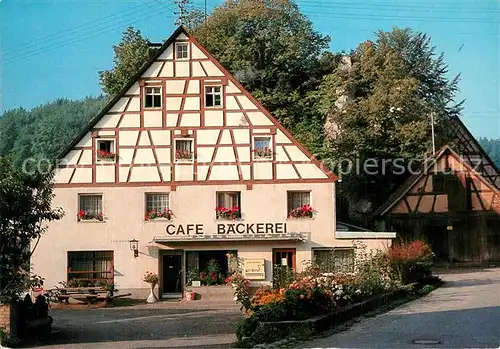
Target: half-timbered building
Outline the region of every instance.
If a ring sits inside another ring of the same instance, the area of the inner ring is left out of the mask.
[[[49,230],[41,239],[33,257],[35,271],[46,279],[47,287],[70,280],[115,282],[121,291],[129,290],[136,293],[148,287],[141,279],[145,271],[158,272],[160,294],[178,296],[187,281],[197,279],[211,265],[218,264],[221,275],[228,272],[227,254],[236,255],[243,263],[245,275],[258,283],[272,281],[273,265],[282,265],[297,268],[314,257],[336,254],[343,258],[353,257],[352,240],[365,237],[368,248],[384,248],[395,234],[367,234],[363,232],[335,234],[335,175],[318,161],[229,73],[181,26],[173,34],[129,83],[89,124],[63,154],[55,175],[55,205],[63,207],[66,213],[64,218],[50,225]]]
[[[400,239],[423,239],[430,243],[438,259],[444,262],[457,262],[478,263],[500,261],[500,191],[498,187],[500,176],[494,164],[461,122],[454,123],[461,153],[457,153],[449,146],[443,147],[435,156],[429,157],[420,171],[412,176],[390,196],[386,203],[376,210],[374,217],[380,230],[396,230]]]

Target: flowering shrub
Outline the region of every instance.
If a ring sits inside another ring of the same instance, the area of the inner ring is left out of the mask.
[[[151,210],[145,213],[145,220],[148,221],[158,218],[165,218],[169,220],[171,220],[173,215],[171,210],[167,208],[162,211],[158,210]]]
[[[289,217],[294,218],[313,218],[316,213],[316,212],[312,207],[312,206],[308,204],[304,204],[304,205],[298,207],[293,210],[289,213]]]
[[[422,241],[416,240],[411,242],[394,245],[388,250],[388,259],[393,271],[402,283],[408,283],[417,281],[421,281],[426,278],[430,277],[431,273],[431,268],[433,264],[434,255],[430,247]]]
[[[249,291],[250,281],[243,276],[243,274],[235,273],[225,279],[225,283],[232,286],[234,291],[234,300],[241,304],[241,310],[249,311],[250,307],[250,296]]]
[[[261,147],[263,148],[258,148],[254,149],[254,154],[255,158],[268,158],[272,157],[272,150],[268,147]]]
[[[157,273],[146,271],[143,276],[142,280],[147,283],[153,284],[157,284],[159,280]]]
[[[191,160],[193,156],[193,152],[192,152],[188,150],[176,150],[175,157],[177,159],[187,160]]]
[[[251,306],[254,310],[259,307],[283,301],[285,299],[284,294],[285,290],[284,288],[278,289],[274,289],[269,286],[261,286],[257,291],[251,300]]]
[[[115,160],[117,154],[113,153],[103,150],[98,150],[96,154],[97,154],[97,158],[103,160]]]
[[[219,219],[223,219],[232,220],[241,218],[241,215],[240,210],[238,206],[233,206],[232,208],[228,208],[221,206],[220,206],[216,208],[216,218]]]
[[[317,265],[311,264],[302,272],[293,274],[294,278],[291,282],[279,279],[279,286],[272,288],[268,286],[261,287],[250,301],[250,307],[247,311],[247,318],[237,329],[237,336],[240,341],[242,337],[252,335],[260,322],[269,322],[304,319],[331,312],[341,307],[370,298],[374,296],[397,290],[406,290],[393,269],[394,262],[413,265],[417,263],[426,263],[432,259],[432,252],[426,245],[419,242],[410,244],[403,247],[395,246],[386,252],[379,251],[366,253],[366,245],[355,243],[356,257],[354,272],[339,272],[323,273]]]
[[[104,219],[103,213],[101,212],[96,213],[80,210],[77,215],[77,217],[78,221],[85,220],[94,220],[103,221]]]

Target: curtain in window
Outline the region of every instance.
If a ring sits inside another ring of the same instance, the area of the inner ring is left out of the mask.
[[[80,198],[80,210],[89,213],[97,214],[101,212],[102,212],[102,196],[100,195],[81,195]]]
[[[288,212],[289,212],[297,208],[306,204],[310,204],[310,192],[288,192]]]
[[[169,208],[169,195],[167,194],[147,194],[146,197],[146,210],[147,212],[152,211],[163,211],[168,208]]]

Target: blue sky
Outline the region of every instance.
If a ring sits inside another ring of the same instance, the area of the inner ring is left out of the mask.
[[[112,45],[118,43],[124,29],[132,24],[153,42],[159,42],[168,37],[174,29],[174,6],[172,0],[87,0],[83,1],[73,0],[0,0],[0,23],[2,62],[0,112],[20,106],[28,108],[62,97],[77,99],[90,95],[94,96],[100,94],[97,71],[111,68],[113,63]],[[377,30],[390,30],[393,26],[410,27],[428,34],[439,52],[444,52],[445,58],[450,67],[450,77],[460,73],[462,77],[458,99],[466,99],[463,120],[476,137],[500,138],[500,0],[383,0],[297,0],[301,10],[310,17],[318,31],[331,37],[331,51],[352,50],[362,41],[374,38],[373,32]],[[209,10],[223,1],[207,0]],[[203,0],[193,0],[194,6],[203,7]]]

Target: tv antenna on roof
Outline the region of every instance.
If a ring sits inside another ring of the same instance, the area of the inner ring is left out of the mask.
[[[178,15],[178,17],[175,21],[175,25],[177,26],[184,25],[186,20],[186,17],[188,13],[187,6],[189,5],[190,1],[191,0],[174,0],[174,4],[178,7],[178,11],[175,11],[174,14]]]

